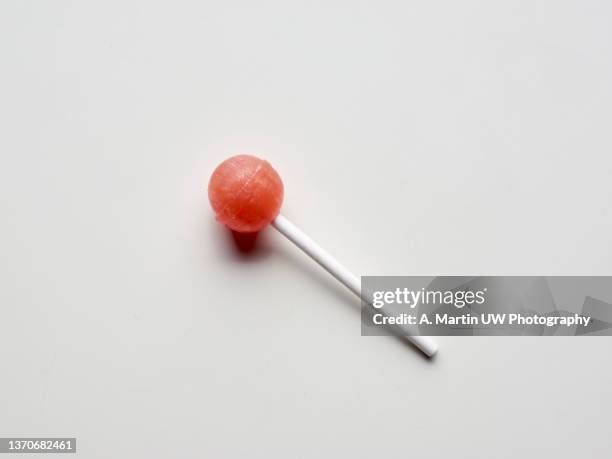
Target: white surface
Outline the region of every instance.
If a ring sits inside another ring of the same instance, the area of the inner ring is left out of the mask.
[[[264,156],[277,167],[286,182],[285,214],[358,274],[532,274],[612,274],[610,245],[612,174],[612,5],[605,1],[481,2],[252,2],[0,1],[0,208],[1,212],[0,429],[2,436],[77,436],[80,458],[303,457],[433,457],[608,457],[612,389],[611,338],[440,338],[441,352],[432,363],[392,338],[361,338],[357,300],[273,230],[262,234],[258,252],[240,256],[226,231],[214,222],[204,192],[210,172],[229,153],[250,152]]]

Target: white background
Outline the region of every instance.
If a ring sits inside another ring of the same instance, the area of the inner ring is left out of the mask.
[[[77,436],[80,458],[388,457],[609,457],[612,338],[438,338],[441,353],[431,363],[393,338],[361,338],[358,301],[272,229],[262,233],[256,252],[240,255],[227,231],[214,221],[206,196],[207,179],[216,165],[231,153],[253,153],[270,160],[286,181],[284,213],[359,275],[610,275],[612,210],[612,5],[605,1],[303,1],[256,2],[48,1],[3,0],[0,9],[0,436]]]

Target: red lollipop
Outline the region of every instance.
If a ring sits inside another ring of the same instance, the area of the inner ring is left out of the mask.
[[[212,174],[208,189],[209,199],[218,221],[235,231],[245,233],[255,232],[270,224],[290,240],[366,303],[371,301],[366,295],[362,295],[360,278],[356,277],[327,252],[298,228],[279,213],[283,198],[283,184],[279,175],[269,163],[253,156],[241,155],[231,157],[219,165]],[[435,355],[438,346],[429,337],[415,336],[407,329],[404,336],[428,356]]]
[[[243,233],[257,232],[270,223],[278,215],[283,199],[284,188],[281,178],[271,165],[266,161],[250,155],[237,155],[229,158],[220,164],[213,173],[210,180],[208,190],[209,199],[218,221],[235,231]]]

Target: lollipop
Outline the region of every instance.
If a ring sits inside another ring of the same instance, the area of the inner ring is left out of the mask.
[[[266,161],[250,155],[240,155],[228,158],[217,167],[211,177],[208,189],[209,199],[218,221],[235,231],[243,233],[250,233],[258,231],[270,224],[326,270],[362,300],[370,302],[362,293],[360,279],[354,275],[298,228],[279,213],[283,199],[284,189],[281,178],[271,165]],[[427,337],[410,335],[404,336],[429,357],[437,352],[437,344]]]
[[[250,155],[240,155],[229,158],[218,166],[211,177],[208,190],[210,202],[215,212],[218,221],[235,231],[243,233],[249,233],[258,231],[269,224],[278,215],[283,199],[283,185],[280,177],[268,162]]]

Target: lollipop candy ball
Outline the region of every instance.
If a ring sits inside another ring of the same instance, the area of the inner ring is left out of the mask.
[[[208,196],[217,220],[236,232],[246,233],[257,232],[270,223],[278,214],[282,203],[284,190],[281,178],[272,166],[266,161],[250,155],[237,155],[229,158],[220,164],[212,174],[208,187]]]

